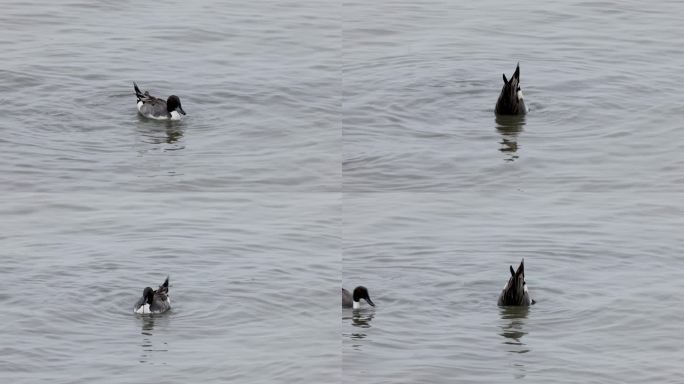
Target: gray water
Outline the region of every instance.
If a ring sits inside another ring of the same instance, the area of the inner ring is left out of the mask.
[[[684,82],[684,51],[682,47],[684,3],[678,2],[655,2],[623,1],[618,3],[577,1],[524,2],[480,1],[379,1],[344,2],[343,166],[345,191],[449,191],[465,188],[480,190],[523,189],[550,193],[558,191],[656,191],[684,186],[681,169],[684,164],[681,111],[684,100],[680,87]],[[530,112],[522,122],[496,121],[493,108],[502,86],[502,72],[510,78],[518,61],[521,69],[521,84]]]
[[[345,237],[344,242],[343,279],[345,286],[366,285],[377,308],[354,312],[345,309],[342,320],[344,383],[500,383],[514,381],[529,383],[681,383],[684,307],[682,303],[684,260],[680,255],[684,245],[684,204],[678,194],[664,193],[645,194],[625,199],[618,193],[577,194],[479,193],[408,193],[396,192],[347,195],[343,201]],[[527,310],[500,309],[495,303],[509,276],[508,265],[516,266],[524,257],[527,285],[537,303]]]
[[[394,1],[120,2],[0,0],[0,100],[3,106],[0,135],[0,381],[19,383],[143,382],[354,383],[469,383],[682,382],[684,346],[682,292],[684,201],[682,108],[684,5],[678,2],[609,2]],[[178,94],[188,115],[182,122],[149,121],[136,115],[132,81],[158,97]],[[538,303],[527,310],[498,309],[495,301],[508,276],[508,267],[524,258],[529,289]],[[504,72],[510,77],[518,61],[529,115],[521,119],[498,119],[493,115]],[[147,285],[155,287],[170,274],[173,310],[159,316],[134,316],[132,306]],[[377,307],[339,311],[339,284],[367,286]]]
[[[0,210],[3,251],[1,272],[0,317],[0,375],[5,383],[52,383],[239,382],[260,383],[313,381],[322,383],[339,376],[340,357],[338,289],[340,276],[339,199],[331,194],[243,194],[181,193],[165,194],[132,193],[91,195],[7,194]],[[133,306],[146,286],[157,287],[170,274],[171,311],[162,315],[134,316]],[[303,292],[315,299],[303,300],[298,296]]]
[[[0,132],[0,182],[4,190],[49,192],[110,190],[155,191],[161,190],[278,192],[301,191],[338,191],[340,183],[339,68],[340,29],[334,2],[258,1],[247,4],[216,1],[187,2],[179,1],[150,2],[130,1],[105,2],[77,1],[2,2],[0,45],[3,61],[0,71],[0,95],[4,109]],[[138,117],[132,82],[156,96],[178,95],[188,116],[181,123],[163,124]]]
[[[557,2],[349,1],[343,5],[343,186],[343,285],[349,289],[364,284],[378,307],[342,312],[343,383],[499,383],[516,381],[530,383],[681,383],[684,372],[683,302],[684,187],[683,72],[684,5],[679,2]],[[524,119],[496,119],[493,108],[502,86],[502,71],[510,78],[518,61],[521,68],[521,83],[530,112]],[[525,258],[527,283],[537,304],[527,310],[503,310],[496,306],[497,296],[509,277],[508,266]]]
[[[268,1],[227,3],[217,1],[101,2],[77,1],[0,1],[0,98],[3,112],[0,121],[0,354],[0,381],[19,383],[211,383],[235,382],[254,383],[339,381],[341,355],[339,329],[341,132],[339,78],[340,31],[335,2]],[[159,97],[178,94],[188,115],[182,122],[169,123],[146,120],[138,116],[132,81]],[[156,287],[170,274],[172,311],[159,317],[133,316],[132,307],[146,286]]]

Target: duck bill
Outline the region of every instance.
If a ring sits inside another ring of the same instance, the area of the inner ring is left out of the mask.
[[[177,109],[182,115],[186,115],[185,111],[182,109],[183,108],[179,106]]]
[[[366,300],[368,304],[374,307],[375,307],[375,305],[370,298],[366,298],[365,300]]]

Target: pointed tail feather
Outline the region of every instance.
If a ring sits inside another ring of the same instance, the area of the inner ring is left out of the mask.
[[[167,275],[167,277],[163,283],[161,284],[156,292],[158,294],[168,294],[169,284],[169,278]]]
[[[135,91],[136,92],[136,96],[138,100],[139,101],[144,98],[144,96],[142,92],[140,90],[135,82],[133,82]]]

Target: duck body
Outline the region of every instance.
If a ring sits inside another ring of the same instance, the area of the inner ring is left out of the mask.
[[[156,291],[149,287],[146,287],[143,292],[143,296],[137,301],[134,307],[134,313],[139,314],[154,314],[166,312],[171,308],[170,299],[168,292],[169,288],[169,279],[168,276]]]
[[[180,100],[177,96],[173,95],[169,96],[167,100],[160,99],[150,95],[148,91],[141,92],[136,83],[134,81],[134,88],[137,100],[137,109],[141,115],[147,118],[158,120],[181,120],[184,115],[186,114],[181,105]]]
[[[524,272],[524,258],[516,271],[511,265],[510,268],[511,276],[502,291],[498,299],[498,306],[529,306],[535,304],[535,301],[530,296],[525,279]]]
[[[525,115],[528,111],[523,98],[523,94],[520,85],[520,69],[518,64],[512,78],[509,81],[503,73],[503,78],[504,84],[496,104],[495,111],[496,115]]]

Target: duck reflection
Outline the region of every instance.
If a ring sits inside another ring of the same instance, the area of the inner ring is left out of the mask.
[[[183,136],[183,132],[182,130],[175,127],[171,127],[166,129],[166,138],[165,142],[168,144],[173,144],[180,140]]]
[[[151,121],[138,115],[138,122],[137,127],[142,136],[143,141],[150,144],[174,144],[182,139],[184,132],[181,122],[173,121]],[[172,148],[175,149],[182,149],[182,147]]]
[[[166,342],[161,342],[161,348],[155,348],[154,336],[153,332],[155,326],[155,322],[160,320],[160,318],[156,318],[155,315],[145,315],[139,317],[142,322],[142,326],[141,335],[144,335],[140,343],[142,350],[139,362],[142,363],[153,363],[152,356],[155,352],[166,352],[168,351]],[[158,340],[157,343],[159,345]]]
[[[500,316],[502,321],[500,327],[501,331],[500,335],[505,338],[503,343],[511,348],[507,351],[514,353],[525,353],[530,351],[521,340],[527,333],[525,330],[525,325],[527,317],[529,311],[529,307],[517,306],[512,307],[500,307]]]
[[[142,322],[142,329],[141,334],[143,335],[150,336],[154,335],[152,333],[153,329],[154,331],[155,319],[153,315],[148,315],[150,316],[141,316]]]
[[[375,315],[374,311],[354,311],[351,316],[343,317],[344,320],[351,320],[351,324],[354,328],[354,332],[350,333],[350,338],[354,340],[360,340],[366,338],[367,336],[366,332],[363,331],[371,327],[371,322]]]
[[[517,153],[518,149],[518,136],[521,131],[522,133],[525,122],[525,115],[514,116],[505,115],[501,116],[496,116],[495,121],[497,130],[501,136],[501,140],[499,143],[501,146],[499,150],[506,155],[505,160],[510,162],[514,161],[519,157]]]

